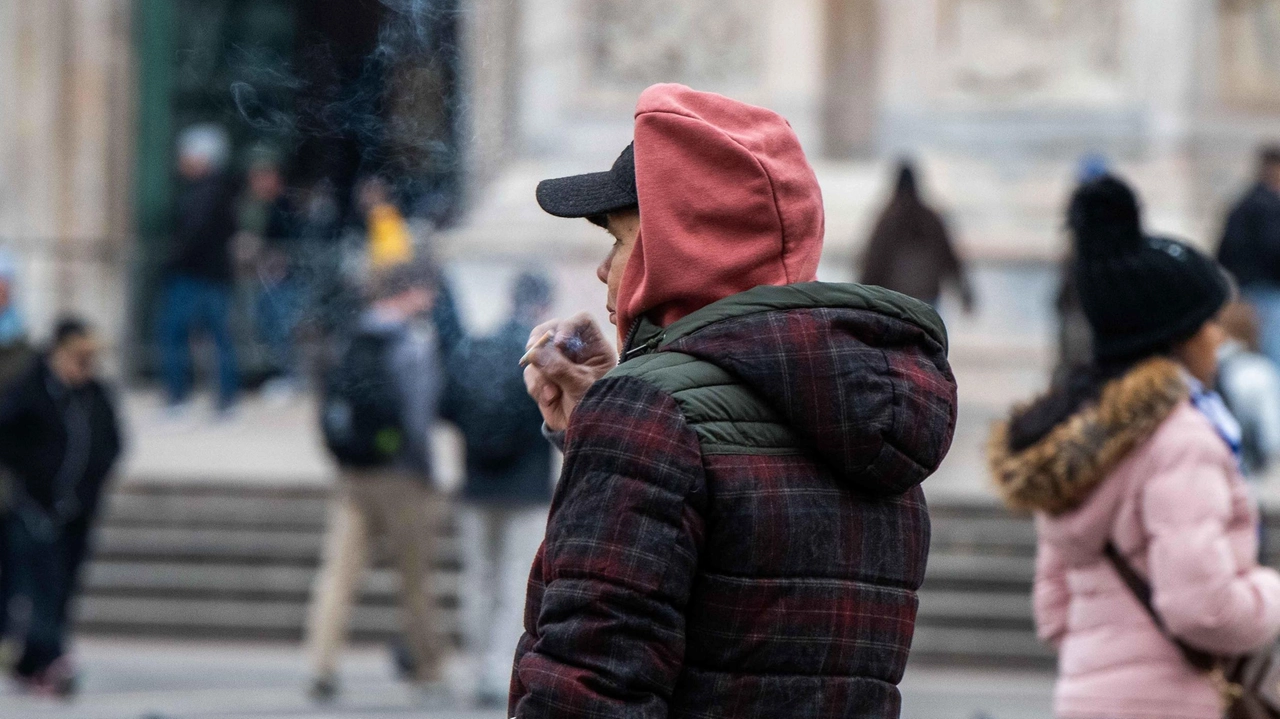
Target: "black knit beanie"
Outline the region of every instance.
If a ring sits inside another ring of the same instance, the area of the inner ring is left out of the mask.
[[[1228,302],[1231,292],[1228,277],[1216,262],[1189,245],[1170,239],[1144,236],[1136,194],[1122,181],[1112,176],[1104,176],[1080,186],[1071,200],[1068,221],[1076,242],[1075,278],[1083,308],[1093,330],[1095,359],[1100,362],[1112,362],[1138,358],[1164,350],[1180,341],[1190,338]]]

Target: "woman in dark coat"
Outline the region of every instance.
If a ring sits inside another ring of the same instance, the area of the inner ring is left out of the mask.
[[[883,287],[924,301],[936,307],[944,283],[953,281],[957,284],[965,310],[971,311],[975,302],[964,266],[957,254],[946,226],[939,214],[923,202],[919,194],[915,169],[909,161],[903,161],[899,167],[895,193],[880,217],[868,242],[860,283]]]

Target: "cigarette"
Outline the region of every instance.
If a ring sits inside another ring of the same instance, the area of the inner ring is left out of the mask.
[[[533,344],[519,360],[519,366],[525,367],[531,363],[533,355],[540,349],[548,344],[554,338],[554,333],[548,330],[542,337]]]

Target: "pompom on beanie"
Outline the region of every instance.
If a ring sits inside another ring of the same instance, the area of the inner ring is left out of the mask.
[[[1231,284],[1225,272],[1215,261],[1189,245],[1167,238],[1144,235],[1138,201],[1129,185],[1109,174],[1083,184],[1072,196],[1067,221],[1074,237],[1076,254],[1074,273],[1083,308],[1093,330],[1095,359],[1101,363],[1134,359],[1160,352],[1194,335],[1204,323],[1216,316],[1232,296]]]

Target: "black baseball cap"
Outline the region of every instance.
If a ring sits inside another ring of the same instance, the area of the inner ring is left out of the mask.
[[[536,190],[537,200],[542,209],[551,215],[567,218],[587,218],[598,224],[601,217],[612,212],[639,207],[635,173],[634,147],[633,143],[626,147],[609,171],[545,180],[539,183]]]

